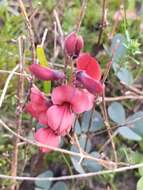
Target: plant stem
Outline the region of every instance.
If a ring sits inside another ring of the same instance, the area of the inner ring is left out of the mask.
[[[24,79],[23,75],[20,75],[19,78],[18,82],[17,95],[17,102],[16,119],[16,133],[19,134],[20,134],[22,122],[22,107],[23,103],[24,89]],[[17,137],[15,137],[14,142],[14,148],[12,160],[11,167],[11,174],[12,176],[16,176],[17,175],[18,163],[18,148],[19,138]],[[25,37],[21,36],[18,38],[19,50],[20,61],[19,64],[19,72],[22,73],[24,72],[24,61],[25,63],[24,54],[24,38]],[[16,188],[16,181],[13,181],[13,186],[12,184],[11,190],[15,190]]]

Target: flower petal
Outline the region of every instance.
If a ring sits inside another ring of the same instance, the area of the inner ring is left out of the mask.
[[[35,138],[39,143],[55,147],[58,147],[60,142],[60,136],[58,136],[49,128],[40,128],[40,130],[39,128],[35,134]],[[40,148],[42,152],[49,152],[53,150],[51,149],[49,149],[47,148],[42,147]]]
[[[35,75],[39,80],[55,80],[64,79],[65,77],[64,73],[62,71],[54,70],[47,68],[38,64],[34,64],[30,65],[29,69],[31,73]]]
[[[90,94],[90,93],[85,90],[79,90],[77,89],[76,93],[76,97],[75,95],[71,100],[72,109],[74,112],[79,114],[80,113],[84,113],[82,112],[87,111],[91,109],[93,105],[94,101],[94,96]]]
[[[100,80],[101,78],[101,71],[100,66],[96,59],[92,57],[89,53],[82,53],[77,60],[77,66],[78,70],[83,70],[91,77],[97,80]]]
[[[91,93],[95,95],[101,95],[103,93],[104,87],[104,86],[100,81],[96,80],[95,80],[88,75],[83,71],[78,71],[76,75],[76,79],[82,83],[87,90]]]
[[[55,131],[58,135],[62,135],[63,136],[67,134],[70,130],[72,126],[74,119],[74,115],[71,111],[69,105],[63,104],[65,105],[60,106],[56,105],[50,107],[47,112],[48,120],[48,124],[51,129]]]
[[[76,95],[76,88],[72,86],[68,85],[62,85],[64,86],[60,86],[53,89],[51,97],[52,97],[52,100],[54,104],[56,104],[60,105],[66,102],[69,102],[70,103],[72,98]]]
[[[37,119],[38,119],[38,115],[37,110],[35,110],[32,103],[30,102],[28,102],[25,109],[26,111],[27,112],[31,114],[32,116],[33,117]]]

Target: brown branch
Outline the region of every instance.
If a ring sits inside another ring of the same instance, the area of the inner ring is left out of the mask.
[[[78,33],[80,29],[82,22],[82,21],[84,17],[87,5],[87,0],[83,0],[80,12],[79,16],[77,20],[76,27],[76,32]]]
[[[104,24],[105,20],[106,10],[105,12],[106,8],[106,0],[103,0],[102,9],[102,17],[101,24],[100,31],[98,39],[97,46],[99,47],[102,35],[103,31]]]
[[[106,127],[108,133],[111,143],[114,155],[115,162],[117,163],[118,162],[116,149],[115,144],[113,140],[112,134],[112,130],[110,126],[107,112],[106,107],[106,103],[104,99],[105,95],[105,90],[102,97],[102,104],[104,115],[104,123]]]
[[[24,79],[23,75],[20,75],[19,78],[18,82],[17,95],[17,102],[16,119],[16,133],[19,134],[20,134],[22,122],[22,107],[23,103],[24,89]],[[14,140],[14,147],[12,160],[11,167],[11,174],[12,176],[16,176],[17,175],[18,161],[18,147],[19,139],[17,136]],[[25,63],[24,54],[24,39],[26,39],[22,36],[18,38],[19,50],[20,61],[19,64],[19,72],[23,74],[24,70],[24,61]],[[15,190],[16,188],[16,181],[13,181],[13,186],[12,184],[11,190]]]
[[[0,124],[7,130],[12,134],[25,142],[27,142],[27,143],[38,147],[42,147],[50,149],[56,151],[61,152],[65,154],[70,154],[68,155],[76,156],[81,158],[82,156],[85,159],[93,160],[100,164],[106,168],[110,169],[111,168],[115,168],[115,164],[116,166],[115,162],[110,161],[108,160],[109,161],[100,158],[96,158],[92,156],[87,153],[84,153],[84,155],[82,155],[79,153],[63,149],[54,147],[49,145],[47,145],[37,142],[35,142],[24,137],[18,134],[11,129],[0,119]],[[122,163],[118,163],[118,165],[122,165],[124,164]],[[127,164],[125,163],[124,163],[125,166]]]
[[[33,29],[32,31],[32,26],[26,12],[26,10],[22,0],[18,0],[19,4],[20,7],[23,15],[24,15],[26,22],[29,33],[31,45],[32,51],[32,63],[35,63],[36,59],[36,58],[35,43]]]

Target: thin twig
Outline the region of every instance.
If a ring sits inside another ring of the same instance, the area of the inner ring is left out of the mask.
[[[12,134],[25,142],[27,142],[27,143],[38,147],[42,147],[50,149],[56,151],[60,152],[74,156],[81,157],[81,155],[82,154],[75,152],[69,151],[64,149],[58,148],[48,145],[43,144],[38,142],[35,142],[24,137],[23,137],[15,132],[11,129],[0,119],[0,124],[7,130]],[[100,164],[107,168],[113,168],[115,167],[115,163],[111,161],[107,161],[103,159],[93,157],[93,156],[86,154],[86,155],[82,155],[83,156],[84,156],[85,159],[94,160]],[[118,163],[119,165],[121,164],[119,163]]]
[[[126,96],[111,97],[104,97],[104,100],[107,102],[117,101],[128,100],[128,99],[131,100],[143,100],[143,96],[129,95],[124,95]],[[101,104],[102,101],[102,98],[100,98],[102,97],[98,98],[98,100]]]
[[[102,35],[103,31],[104,24],[105,20],[106,10],[105,12],[106,8],[106,0],[103,0],[102,9],[102,15],[101,26],[99,35],[97,45],[99,47]]]
[[[56,10],[53,11],[53,12],[56,22],[58,31],[60,35],[60,40],[62,49],[64,52],[64,33],[61,26],[60,21],[58,14]]]
[[[19,67],[19,63],[18,66],[17,64],[15,68],[14,66],[14,68],[9,75],[5,83],[5,85],[3,89],[3,91],[0,98],[0,108],[2,105],[4,100],[8,87],[9,83],[14,75],[15,71],[17,71]]]
[[[80,29],[82,22],[83,19],[86,11],[87,4],[87,0],[83,0],[80,12],[79,16],[77,20],[76,29],[77,34],[78,33]]]
[[[68,176],[54,177],[32,177],[18,176],[14,177],[6,175],[4,175],[0,174],[0,178],[5,179],[15,179],[21,181],[25,180],[30,181],[52,181],[67,180],[80,178],[84,178],[96,176],[108,174],[114,173],[113,174],[125,171],[137,169],[143,167],[143,163],[138,163],[140,164],[131,165],[123,167],[117,168],[118,169],[105,170],[97,172],[93,172],[81,174],[77,174]]]
[[[21,74],[19,77],[17,91],[17,102],[16,119],[16,125],[17,125],[16,129],[16,133],[19,134],[20,134],[22,122],[22,107],[23,103],[24,89],[24,78]],[[14,142],[14,147],[12,160],[11,165],[11,174],[12,176],[16,176],[17,175],[18,159],[18,152],[19,152],[18,148],[19,138],[17,137],[15,137]],[[24,55],[24,42],[25,38],[22,36],[21,35],[18,39],[19,49],[19,55],[20,59],[19,64],[19,72],[22,73],[24,72],[24,64],[25,60]],[[15,190],[16,186],[16,181],[13,181],[13,183],[11,189],[11,190]]]
[[[44,44],[47,36],[48,30],[47,28],[46,28],[43,35],[41,43],[41,47],[44,47]]]
[[[18,0],[19,4],[20,7],[23,15],[24,15],[26,22],[29,33],[31,45],[32,51],[32,62],[35,63],[36,59],[36,58],[35,43],[33,29],[32,31],[32,26],[26,12],[26,10],[22,0]]]
[[[26,77],[30,77],[30,75],[29,74],[25,74],[17,72],[13,72],[13,75],[18,75],[19,76],[20,75]],[[6,74],[4,73],[8,74],[12,72],[13,71],[1,70],[0,71],[1,74]]]
[[[102,103],[104,114],[104,123],[107,129],[107,130],[111,143],[114,155],[115,162],[117,163],[118,162],[116,149],[115,144],[113,140],[112,134],[112,130],[110,126],[107,112],[106,107],[106,103],[104,99],[105,95],[105,90],[103,93],[102,99]]]
[[[126,88],[131,91],[138,95],[143,95],[143,92],[136,88],[132,86],[127,85],[125,82],[121,81],[120,83]]]

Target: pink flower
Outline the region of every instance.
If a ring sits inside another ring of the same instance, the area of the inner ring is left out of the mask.
[[[48,120],[48,124],[51,128],[51,129],[55,131],[57,135],[58,134],[63,136],[69,133],[69,132],[71,128],[75,117],[74,118],[74,114],[70,108],[70,105],[69,105],[65,103],[66,104],[60,105],[54,105],[49,108],[47,112]]]
[[[86,89],[91,93],[95,95],[101,95],[103,93],[104,85],[100,82],[101,76],[102,75],[101,72],[100,66],[96,60],[96,59],[91,56],[91,55],[87,53],[82,53],[77,60],[77,69],[76,77],[77,81],[81,82]]]
[[[26,111],[28,112],[42,124],[45,125],[47,125],[47,118],[46,113],[48,108],[52,105],[51,101],[48,101],[44,94],[45,93],[43,93],[37,88],[31,88],[30,100],[27,104],[26,107]]]
[[[102,95],[104,89],[104,85],[100,82],[101,81],[95,80],[85,73],[85,71],[78,71],[76,75],[76,79],[81,82],[88,91],[93,94],[95,95],[99,94],[97,95]]]
[[[52,93],[52,101],[54,105],[49,108],[47,112],[48,122],[49,127],[55,131],[58,134],[63,136],[70,131],[71,128],[74,121],[74,113],[81,113],[85,111],[87,111],[91,109],[93,105],[94,97],[86,91],[82,90],[80,90],[72,86],[68,85],[64,85],[54,89]]]
[[[94,79],[99,80],[101,79],[101,75],[102,75],[101,71],[100,66],[96,59],[92,57],[89,53],[82,53],[77,60],[77,69],[80,70],[84,70],[88,75]]]
[[[29,69],[32,74],[40,80],[56,80],[63,79],[65,78],[65,74],[61,71],[55,70],[48,68],[45,67],[38,64],[34,64],[30,65]]]
[[[84,44],[82,36],[79,36],[75,33],[77,32],[74,32],[70,33],[65,39],[65,43],[64,41],[65,45],[65,50],[68,55],[73,58],[77,58],[79,55],[81,49],[83,48]]]
[[[39,128],[35,134],[35,138],[39,143],[55,147],[58,147],[60,142],[60,136],[57,136],[54,132],[54,131],[49,128],[40,128],[40,130]],[[43,153],[52,151],[52,149],[48,149],[48,148],[41,147],[40,149]]]

